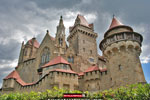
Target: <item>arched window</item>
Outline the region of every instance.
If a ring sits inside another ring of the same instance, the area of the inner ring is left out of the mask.
[[[41,63],[42,65],[50,61],[50,53],[49,48],[45,47],[42,52],[41,57]]]

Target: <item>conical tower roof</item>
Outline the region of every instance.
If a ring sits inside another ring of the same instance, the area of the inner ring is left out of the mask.
[[[113,17],[111,24],[109,28],[109,29],[114,28],[114,27],[124,25],[118,20],[116,19],[118,18]]]
[[[129,26],[127,26],[121,23],[117,18],[113,16],[112,21],[110,25],[108,30],[105,32],[104,37],[112,35],[114,32],[111,31],[114,30],[117,28],[118,29],[119,28],[123,28],[127,31],[125,32],[133,32],[133,29]],[[121,31],[120,30],[120,32],[121,32]]]

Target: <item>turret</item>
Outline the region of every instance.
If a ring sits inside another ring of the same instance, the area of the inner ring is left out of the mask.
[[[107,59],[107,61],[106,63],[110,72],[111,76],[110,80],[112,81],[112,87],[117,87],[122,85],[138,83],[145,82],[145,80],[139,57],[141,52],[141,49],[143,38],[139,33],[133,31],[133,29],[129,26],[124,25],[120,22],[114,17],[112,20],[112,22],[108,30],[104,35],[104,39],[101,42],[99,46],[103,53],[103,57],[104,55]]]
[[[18,65],[23,62],[23,54],[24,46],[24,42],[23,40],[21,47],[19,58],[18,63]]]
[[[28,40],[26,44],[25,45],[23,41],[20,52],[18,64],[20,64],[20,63],[25,61],[26,60],[30,59],[35,58],[37,49],[39,48],[39,44],[36,39],[37,38],[33,38],[29,40]]]

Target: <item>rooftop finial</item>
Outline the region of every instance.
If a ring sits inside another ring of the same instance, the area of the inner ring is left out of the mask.
[[[115,17],[114,13],[113,15],[113,19]]]
[[[49,30],[46,30],[46,33],[49,33]]]
[[[60,19],[62,19],[62,15],[61,14]]]

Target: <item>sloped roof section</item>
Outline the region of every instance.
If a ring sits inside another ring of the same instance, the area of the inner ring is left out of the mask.
[[[22,85],[26,85],[28,84],[24,82],[20,77],[17,71],[15,70],[13,71],[9,74],[9,75],[4,78],[5,79],[16,79],[16,81]]]
[[[42,66],[43,68],[46,67],[53,65],[59,64],[63,63],[61,64],[66,64],[70,65],[71,64],[67,62],[69,61],[66,61],[63,57],[59,56],[54,59],[50,61],[46,64]]]
[[[114,27],[124,25],[118,20],[116,19],[118,18],[113,17],[111,24],[109,28],[109,29],[114,28]]]
[[[98,70],[100,69],[96,66],[92,66],[90,67],[86,70],[85,71],[85,72],[89,72]]]
[[[100,72],[103,72],[108,70],[105,68],[100,68],[97,66],[93,66],[89,67],[86,71],[85,69],[85,72],[88,72],[100,70]]]
[[[30,39],[27,43],[27,44],[32,45],[37,48],[39,48],[40,44],[38,42],[35,38]]]
[[[77,74],[77,73],[71,70],[58,69],[54,69],[49,72],[52,72],[54,71],[59,72],[63,72],[68,73]]]
[[[4,78],[5,79],[16,78],[14,79],[19,78],[19,75],[15,69],[14,71],[12,71],[9,75]]]
[[[85,26],[89,27],[89,25],[87,21],[84,17],[84,16],[78,14],[77,18],[81,19],[80,20],[80,24]]]
[[[15,70],[13,71],[12,71],[9,75],[4,78],[4,80],[11,79],[15,79],[18,83],[22,85],[22,86],[36,84],[34,83],[25,83],[20,77],[17,71]]]
[[[80,76],[84,75],[84,72],[81,72],[77,74]]]

